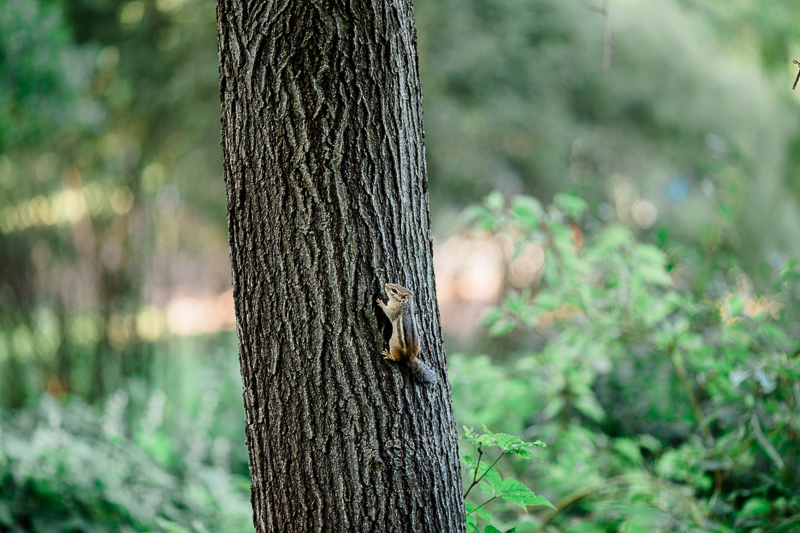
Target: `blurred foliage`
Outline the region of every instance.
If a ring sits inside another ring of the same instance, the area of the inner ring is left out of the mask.
[[[86,531],[154,531],[164,532],[253,531],[247,478],[231,474],[228,459],[230,444],[225,438],[213,438],[208,432],[210,422],[215,415],[215,399],[209,396],[196,419],[185,426],[183,435],[177,436],[175,427],[163,427],[164,394],[157,390],[151,397],[145,415],[130,425],[124,420],[128,396],[121,391],[109,396],[102,414],[76,399],[63,407],[45,395],[37,406],[20,410],[2,420],[0,438],[0,529],[11,532]]]
[[[604,220],[616,220],[637,231],[669,229],[683,240],[718,248],[731,248],[754,270],[774,253],[800,253],[800,211],[798,207],[798,99],[790,89],[796,72],[788,56],[798,12],[796,1],[771,2],[768,10],[750,1],[671,1],[635,2],[619,0],[608,2],[612,52],[610,69],[603,70],[604,18],[586,6],[602,2],[542,0],[537,2],[428,0],[415,3],[419,30],[421,73],[425,94],[426,143],[433,205],[441,214],[433,219],[440,229],[449,227],[460,205],[497,188],[506,194],[523,192],[548,201],[558,192],[571,191],[589,200],[591,209]],[[655,206],[656,220],[636,220],[636,204],[641,199]],[[726,219],[727,232],[718,233],[718,217]],[[716,211],[721,199],[728,211]]]
[[[249,494],[240,382],[236,358],[199,367],[194,359],[184,362],[179,351],[163,371],[182,375],[186,391],[162,381],[165,388],[133,384],[108,396],[101,411],[74,398],[63,404],[46,395],[35,405],[0,417],[0,531],[157,531],[170,532],[253,531]]]
[[[90,102],[82,98],[92,72],[92,59],[90,50],[83,50],[73,46],[68,29],[63,23],[59,7],[50,2],[33,2],[29,0],[5,0],[0,6],[0,94],[0,152],[21,145],[33,145],[51,137],[52,127],[67,128],[74,124],[85,124],[93,118]]]
[[[208,255],[227,257],[219,144],[217,63],[213,1],[203,3],[166,0],[155,2],[110,0],[7,0],[0,5],[0,149],[0,275],[0,404],[18,407],[45,389],[56,395],[75,393],[97,400],[132,378],[148,379],[152,371],[153,343],[169,335],[159,318],[176,279],[165,279],[177,255],[198,256],[201,265]],[[213,286],[203,290],[225,290]]]
[[[521,522],[517,532],[546,528],[568,531],[783,531],[796,529],[800,514],[800,410],[800,359],[796,333],[800,292],[800,262],[793,260],[774,272],[773,290],[759,295],[733,260],[719,256],[697,262],[679,246],[658,247],[638,241],[623,226],[592,223],[583,200],[561,195],[546,209],[534,197],[516,196],[508,205],[499,194],[491,194],[483,205],[470,210],[476,230],[487,231],[514,244],[508,267],[530,268],[532,279],[522,287],[510,287],[501,304],[488,310],[483,322],[492,336],[506,338],[502,367],[484,357],[454,356],[450,365],[457,420],[468,425],[481,422],[549,444],[539,453],[544,465],[530,470],[510,463],[504,467],[552,501],[558,509]],[[544,263],[526,265],[526,249],[539,246],[544,252]],[[584,236],[583,226],[593,230]]]

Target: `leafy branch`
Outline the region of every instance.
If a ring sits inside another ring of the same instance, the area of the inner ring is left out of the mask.
[[[492,496],[480,504],[466,503],[467,525],[478,532],[477,523],[478,517],[490,523],[493,516],[485,507],[495,500],[500,499],[514,504],[526,510],[528,505],[541,505],[556,509],[545,497],[537,495],[521,482],[511,477],[502,478],[495,468],[500,459],[509,453],[526,460],[536,457],[528,448],[532,446],[546,446],[542,441],[526,442],[515,436],[502,433],[492,433],[484,425],[482,434],[473,433],[473,428],[464,427],[464,438],[473,444],[477,452],[477,459],[466,455],[460,458],[473,479],[464,494],[465,500],[475,486],[480,486],[483,493]],[[485,447],[495,447],[501,449],[500,453],[490,465],[482,461]],[[485,532],[498,531],[492,526],[487,526]]]

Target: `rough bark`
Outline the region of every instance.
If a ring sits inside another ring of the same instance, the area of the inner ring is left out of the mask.
[[[465,530],[455,427],[435,294],[419,81],[412,7],[409,0],[335,2],[218,0],[222,127],[231,255],[256,529],[260,532],[358,531],[403,532],[457,532]],[[441,378],[437,385],[427,389],[415,383],[409,369],[383,360],[380,353],[388,345],[389,327],[376,303],[385,282],[397,282],[414,290],[424,359]]]

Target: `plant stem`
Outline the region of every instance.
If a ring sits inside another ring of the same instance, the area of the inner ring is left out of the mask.
[[[483,503],[470,511],[466,514],[470,514],[476,511],[489,503],[495,499],[496,499],[500,496],[493,496],[493,497]]]
[[[486,470],[480,477],[476,477],[477,473],[480,463],[480,458],[482,451],[479,446],[479,455],[478,462],[476,465],[475,473],[472,484],[468,488],[464,495],[464,499],[468,495],[472,488],[483,479],[488,471],[492,469],[497,462],[501,459],[506,452],[504,451],[498,457]]]
[[[471,484],[466,491],[464,495],[464,499],[468,495],[472,488],[477,484],[479,480],[477,479],[479,464],[480,466],[480,460],[482,456],[482,445],[478,445],[478,456],[475,463],[475,468],[473,476],[473,480]]]
[[[668,352],[668,356],[675,372],[681,383],[687,398],[689,400],[694,417],[700,429],[707,440],[711,440],[711,435],[706,423],[699,403],[692,389],[692,386],[681,358],[676,352],[676,341],[669,346]]]

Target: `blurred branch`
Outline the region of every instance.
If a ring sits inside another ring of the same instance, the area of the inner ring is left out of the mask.
[[[683,503],[685,507],[695,524],[702,527],[706,522],[702,508],[696,500],[687,494],[678,486],[659,478],[639,475],[619,475],[600,482],[577,490],[558,501],[555,510],[550,510],[541,517],[542,521],[541,527],[545,527],[557,516],[562,513],[570,506],[595,494],[605,495],[610,487],[621,486],[648,485],[659,491],[665,491]]]
[[[611,25],[609,13],[609,4],[610,0],[603,0],[603,6],[599,7],[592,4],[587,0],[580,0],[583,5],[588,9],[593,12],[600,14],[603,18],[604,45],[603,64],[603,70],[610,70],[612,51],[612,46]]]
[[[695,420],[703,434],[707,443],[712,441],[712,436],[706,422],[700,405],[698,399],[693,390],[693,387],[682,360],[681,354],[678,353],[677,347],[674,342],[669,348],[667,355],[690,403]]]
[[[756,412],[754,411],[751,416],[750,422],[756,439],[764,451],[777,468],[782,471],[787,467],[775,448],[769,441],[762,431]]]

